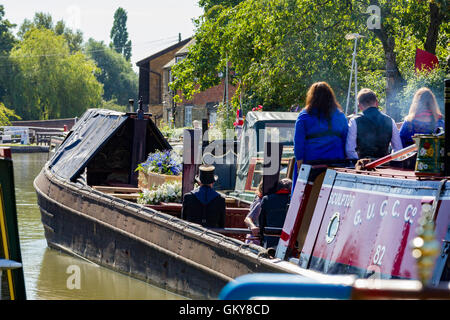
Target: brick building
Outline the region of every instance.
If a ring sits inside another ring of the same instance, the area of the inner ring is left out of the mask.
[[[139,70],[139,95],[143,97],[144,104],[149,106],[149,110],[155,117],[158,123],[162,121],[169,124],[173,118],[176,127],[192,126],[192,121],[197,120],[208,119],[210,123],[214,123],[216,120],[218,104],[224,100],[225,87],[223,82],[217,86],[195,94],[192,100],[176,104],[173,100],[173,95],[168,85],[172,79],[171,69],[173,65],[184,59],[188,53],[189,47],[194,43],[194,39],[188,38],[137,63]],[[236,89],[234,86],[229,85],[229,97],[232,97]]]

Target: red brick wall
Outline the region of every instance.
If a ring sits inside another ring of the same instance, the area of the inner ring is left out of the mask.
[[[182,105],[191,105],[196,106],[205,107],[207,103],[213,102],[216,103],[222,102],[224,98],[224,80],[222,83],[214,87],[208,89],[202,92],[199,92],[195,94],[192,100],[188,101],[183,101]],[[228,96],[230,101],[236,90],[236,86],[228,85],[229,92]]]

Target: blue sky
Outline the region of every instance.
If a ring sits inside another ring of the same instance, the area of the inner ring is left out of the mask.
[[[61,0],[57,1],[43,0],[5,0],[0,2],[5,8],[5,18],[19,26],[25,18],[32,19],[35,12],[43,12],[52,14],[54,22],[63,19],[69,26],[82,30],[85,42],[90,36],[96,40],[103,40],[107,45],[110,41],[109,35],[113,22],[113,16],[116,9],[122,6],[128,13],[128,21],[127,25],[130,38],[133,44],[131,60],[135,69],[135,63],[140,60],[169,46],[178,40],[178,32],[184,39],[194,34],[194,27],[192,19],[202,15],[202,9],[198,7],[198,0],[149,0],[145,1],[131,0],[114,0],[110,1],[100,0]]]

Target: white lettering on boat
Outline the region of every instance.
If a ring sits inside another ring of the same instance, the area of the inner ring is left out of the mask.
[[[345,212],[348,215],[352,216],[352,211],[355,210],[353,216],[353,222],[354,226],[362,225],[363,220],[370,221],[374,219],[378,214],[382,218],[387,217],[398,218],[402,215],[404,219],[405,223],[414,224],[414,219],[418,212],[418,207],[410,203],[406,203],[407,199],[391,201],[389,199],[385,199],[382,201],[374,201],[370,202],[358,201],[355,205],[356,194],[337,192],[332,192],[329,198],[328,205],[333,207],[333,211],[337,210]],[[416,199],[410,199],[413,201]]]

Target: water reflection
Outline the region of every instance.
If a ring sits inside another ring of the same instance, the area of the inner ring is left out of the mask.
[[[70,256],[48,248],[44,235],[40,214],[37,204],[37,199],[33,184],[34,179],[39,173],[42,167],[47,160],[47,153],[33,153],[31,154],[13,154],[14,175],[16,191],[16,198],[21,249],[24,271],[25,283],[27,294],[27,299],[100,299],[104,300],[117,299],[156,299],[160,300],[171,299],[184,299],[184,298],[146,283],[93,264],[78,258]],[[71,274],[66,272],[69,266],[76,266],[80,272],[80,289],[69,289],[66,284]]]
[[[115,272],[83,260],[66,255],[54,250],[46,249],[42,257],[41,266],[36,288],[39,293],[39,299],[52,299],[56,296],[60,299],[103,299],[154,299],[163,300],[181,298],[163,290],[152,286],[127,276],[120,275]],[[79,277],[79,288],[76,284],[75,277]]]

